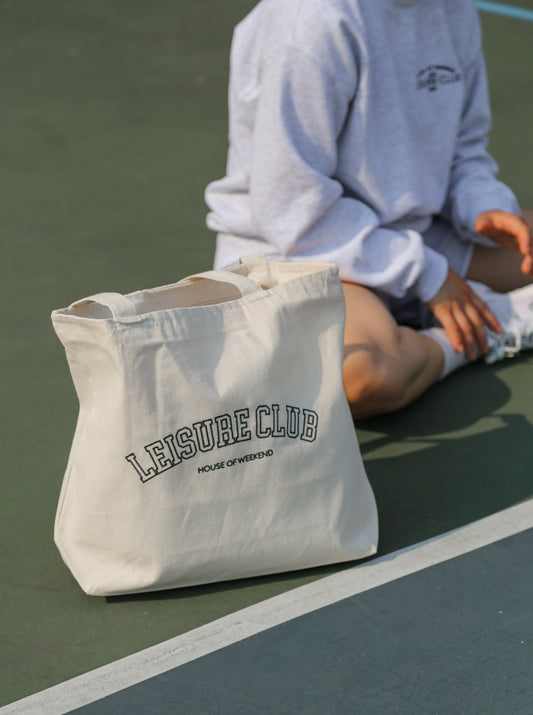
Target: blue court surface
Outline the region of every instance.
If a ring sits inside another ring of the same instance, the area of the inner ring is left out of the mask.
[[[533,708],[533,582],[531,555],[533,548],[533,501],[528,501],[452,532],[335,574],[263,602],[2,709],[2,713],[46,714],[75,712],[100,715],[130,713],[420,713],[532,714]]]

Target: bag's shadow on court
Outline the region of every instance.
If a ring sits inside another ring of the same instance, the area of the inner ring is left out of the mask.
[[[379,557],[487,516],[531,497],[533,490],[531,475],[531,446],[533,442],[533,426],[526,415],[512,412],[513,398],[511,388],[497,375],[497,370],[472,364],[436,386],[412,405],[397,413],[356,423],[356,427],[365,466],[376,497],[380,524]],[[182,599],[246,588],[253,588],[281,582],[295,586],[361,562],[320,567],[302,571],[151,593],[106,597],[107,601]]]

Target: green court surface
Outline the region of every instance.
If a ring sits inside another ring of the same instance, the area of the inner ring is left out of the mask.
[[[251,0],[157,0],[151,4],[134,0],[0,0],[0,60],[2,64],[2,110],[0,114],[0,235],[2,243],[1,303],[5,336],[0,355],[2,374],[1,528],[2,560],[1,599],[0,706],[346,567],[336,566],[289,574],[139,596],[106,599],[85,596],[70,575],[52,542],[54,513],[77,414],[77,404],[62,347],[51,329],[50,312],[88,294],[109,290],[126,292],[167,283],[211,266],[215,240],[205,227],[204,186],[224,172],[227,128],[226,107],[228,56],[232,27],[255,3]],[[533,354],[491,367],[472,365],[449,378],[403,412],[357,425],[363,454],[380,512],[380,555],[384,555],[532,498],[533,391],[531,381]],[[501,168],[501,177],[513,187],[523,205],[533,206],[531,125],[533,23],[482,13],[484,43],[491,85],[494,122],[491,149]],[[533,10],[531,0],[520,5]]]

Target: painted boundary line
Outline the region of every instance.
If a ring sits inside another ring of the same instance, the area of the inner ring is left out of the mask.
[[[448,533],[348,569],[276,596],[105,666],[99,668],[1,708],[2,715],[14,713],[28,715],[61,715],[228,646],[239,642],[254,635],[347,598],[470,552],[524,531],[533,527],[533,499]]]
[[[478,9],[490,13],[533,22],[533,10],[528,9],[491,1],[487,0],[477,0],[476,5]]]

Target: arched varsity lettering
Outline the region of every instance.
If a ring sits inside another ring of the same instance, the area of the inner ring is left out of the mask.
[[[314,410],[303,409],[303,421],[301,439],[308,442],[314,442],[317,436],[318,424],[318,415]]]
[[[235,443],[235,436],[234,436],[232,419],[229,414],[224,414],[215,417],[215,420],[217,428],[217,447],[221,448]]]
[[[242,442],[251,440],[252,436],[252,432],[249,428],[250,409],[247,408],[234,411],[236,431],[236,442]]]
[[[298,437],[300,432],[300,408],[288,405],[286,407],[287,419],[287,423],[286,428],[287,432],[287,436],[294,439]]]
[[[264,423],[266,417],[270,415],[271,411],[269,407],[265,405],[261,405],[256,408],[256,433],[257,437],[262,438],[269,438],[272,434],[272,430],[270,427],[266,427]]]
[[[177,446],[175,441],[175,437],[173,434],[169,434],[162,439],[166,444],[170,455],[173,461],[173,465],[178,465],[182,461],[177,451]]]
[[[172,466],[173,462],[168,456],[165,450],[165,446],[161,440],[158,440],[144,447],[146,451],[151,457],[156,467],[158,472],[163,471]]]
[[[195,456],[197,452],[197,449],[193,434],[191,429],[187,427],[183,427],[176,432],[176,441],[178,446],[181,459],[186,460]]]
[[[213,430],[213,419],[207,419],[192,424],[195,431],[198,448],[203,452],[211,451],[215,445]]]
[[[124,458],[133,466],[143,483],[147,481],[157,475],[156,469],[152,466],[145,471],[139,463],[135,454],[131,453]]]
[[[285,427],[280,427],[279,422],[279,404],[272,404],[272,436],[277,438],[285,436],[286,432]]]

